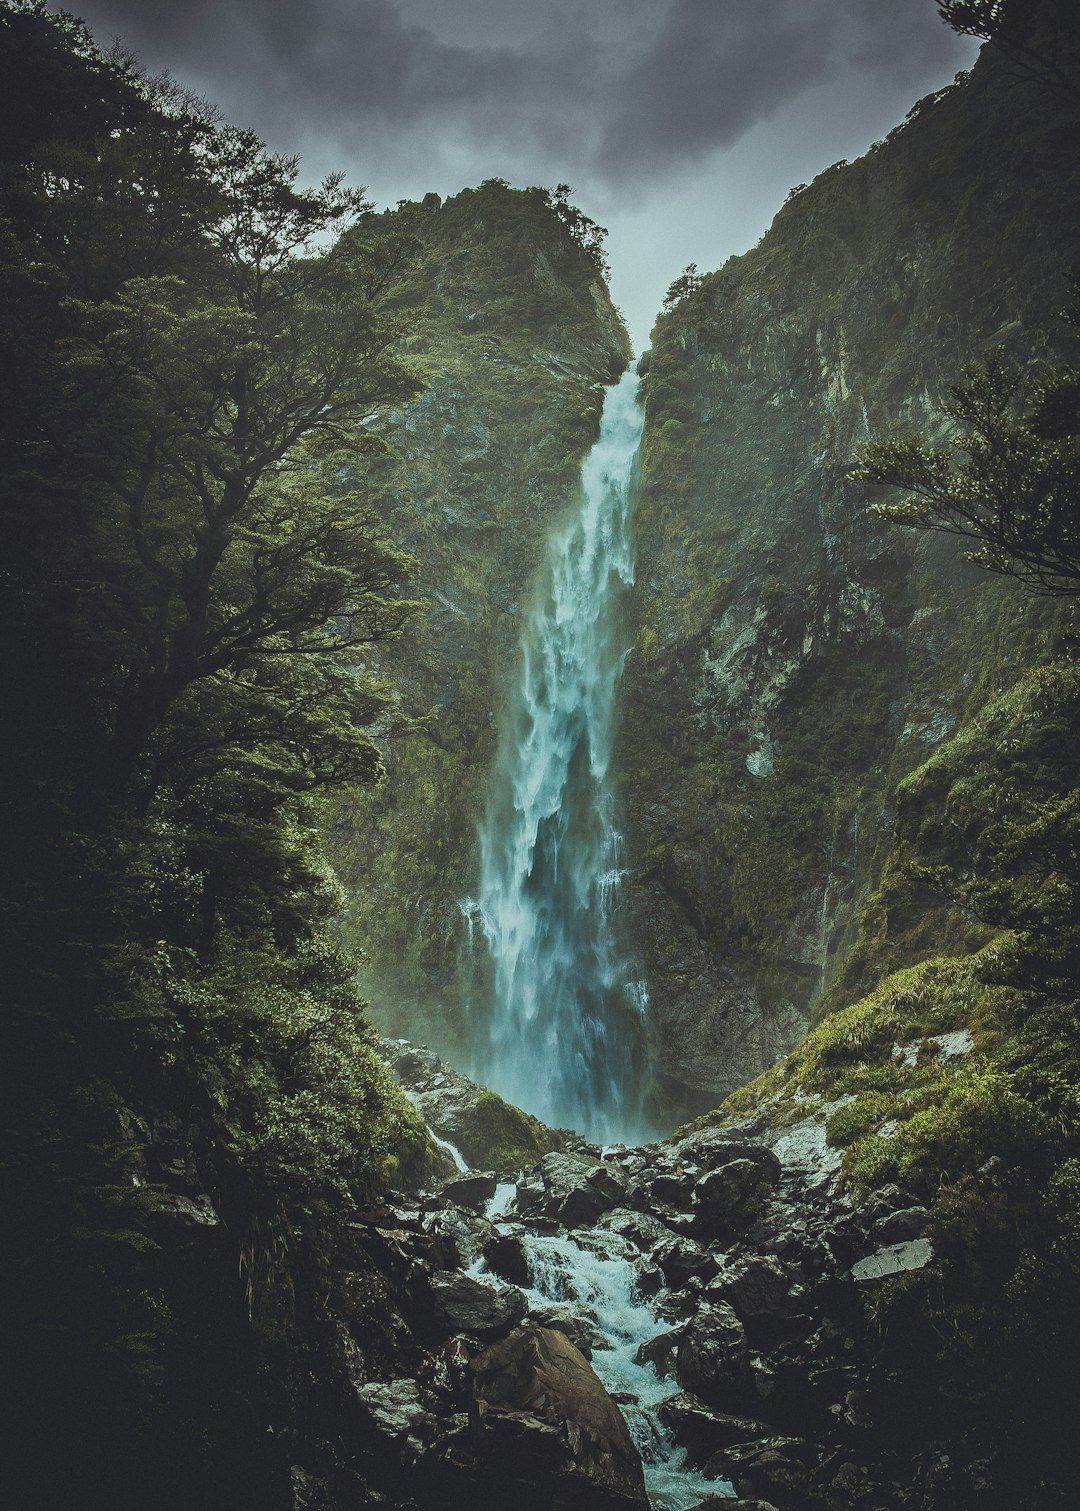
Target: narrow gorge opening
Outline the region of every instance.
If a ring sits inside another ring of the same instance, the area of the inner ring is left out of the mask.
[[[477,1077],[550,1125],[574,1128],[597,1140],[634,1139],[645,1135],[644,981],[620,935],[617,913],[623,862],[611,771],[619,678],[629,648],[619,608],[634,576],[631,519],[642,427],[638,378],[632,366],[606,393],[598,439],[582,465],[579,508],[551,534],[535,598],[523,631],[517,682],[506,709],[487,808],[480,832],[480,876],[477,894],[462,905],[479,928],[470,929],[474,947],[487,953],[485,967],[477,969],[472,1036]]]

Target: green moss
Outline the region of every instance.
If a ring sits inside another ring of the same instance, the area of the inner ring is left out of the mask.
[[[512,1174],[535,1164],[556,1146],[545,1128],[535,1119],[505,1101],[494,1092],[484,1091],[477,1098],[463,1122],[457,1139],[462,1153],[474,1168],[494,1170],[501,1174]]]
[[[858,1093],[853,1100],[838,1109],[826,1120],[826,1137],[829,1144],[835,1146],[844,1146],[882,1124],[891,1116],[895,1100],[885,1092],[875,1090]]]

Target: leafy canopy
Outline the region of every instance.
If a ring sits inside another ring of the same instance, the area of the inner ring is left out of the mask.
[[[952,385],[942,411],[953,422],[955,439],[949,446],[935,447],[919,434],[901,434],[868,443],[849,475],[853,481],[904,489],[902,500],[873,504],[874,512],[895,523],[953,534],[976,543],[969,558],[984,567],[1048,593],[1070,595],[1080,592],[1080,370],[1060,367],[1025,387],[1024,372],[996,348]]]

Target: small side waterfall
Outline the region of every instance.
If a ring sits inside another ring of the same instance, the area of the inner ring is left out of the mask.
[[[476,1034],[477,1076],[509,1099],[555,1126],[572,1126],[598,1140],[633,1139],[642,1135],[641,1020],[645,989],[619,945],[613,922],[622,870],[610,775],[617,684],[628,647],[620,633],[619,598],[633,580],[630,514],[642,425],[637,376],[630,370],[607,392],[598,440],[582,466],[580,510],[551,537],[540,587],[523,636],[520,681],[510,704],[481,838],[481,879],[475,902],[490,962],[493,1001]]]

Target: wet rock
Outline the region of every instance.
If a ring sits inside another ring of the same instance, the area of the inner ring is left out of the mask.
[[[778,1511],[772,1503],[757,1499],[750,1499],[723,1497],[710,1497],[693,1507],[690,1511]]]
[[[706,1296],[728,1302],[743,1325],[751,1341],[769,1343],[782,1335],[785,1327],[797,1310],[797,1302],[791,1295],[792,1283],[790,1274],[773,1255],[751,1254],[729,1262],[707,1286]]]
[[[810,1446],[802,1439],[775,1436],[725,1448],[708,1460],[703,1471],[706,1477],[725,1477],[733,1481],[737,1494],[759,1497],[783,1489],[785,1500],[789,1499],[795,1486],[806,1478],[806,1467],[812,1456]]]
[[[529,1286],[531,1279],[528,1258],[521,1238],[517,1233],[497,1231],[485,1244],[482,1251],[484,1260],[491,1272],[506,1281],[519,1286]]]
[[[709,1405],[736,1411],[749,1404],[754,1398],[746,1332],[728,1303],[719,1302],[701,1309],[689,1322],[680,1340],[676,1356],[675,1376],[683,1388],[702,1397]]]
[[[561,1136],[489,1090],[450,1069],[435,1053],[402,1040],[381,1040],[380,1051],[434,1133],[454,1146],[473,1169],[493,1169],[507,1176],[534,1162],[549,1150],[561,1147]]]
[[[193,1230],[219,1226],[221,1219],[208,1194],[200,1193],[193,1197],[173,1192],[164,1192],[156,1198],[156,1217],[170,1219],[179,1227]]]
[[[495,1173],[476,1173],[459,1177],[443,1184],[439,1193],[443,1198],[460,1206],[482,1213],[494,1195],[498,1183]]]
[[[725,1414],[714,1410],[693,1393],[683,1392],[664,1401],[658,1409],[659,1417],[676,1442],[687,1450],[688,1460],[692,1465],[699,1466],[722,1449],[751,1440],[767,1438],[774,1429],[754,1418]]]
[[[714,1171],[737,1160],[747,1159],[757,1165],[763,1180],[774,1186],[779,1179],[782,1171],[781,1161],[773,1151],[763,1143],[735,1137],[728,1132],[720,1130],[705,1130],[681,1140],[672,1147],[672,1156],[685,1163],[693,1164],[705,1171]]]
[[[872,1191],[862,1204],[861,1208],[864,1218],[872,1224],[891,1213],[917,1205],[917,1199],[913,1193],[897,1184],[891,1183]]]
[[[880,1250],[854,1264],[851,1269],[851,1276],[858,1282],[873,1282],[889,1276],[924,1267],[933,1257],[933,1248],[928,1240],[920,1238],[908,1242],[895,1244]]]
[[[466,1267],[474,1263],[482,1255],[485,1245],[493,1239],[496,1233],[494,1225],[479,1215],[457,1207],[449,1207],[444,1210],[431,1215],[427,1222],[427,1232],[435,1239],[452,1244],[457,1256],[457,1262]]]
[[[584,1316],[566,1303],[552,1303],[546,1306],[535,1308],[530,1313],[530,1318],[541,1325],[564,1333],[587,1360],[591,1358],[594,1351],[606,1349],[610,1346],[607,1339],[593,1320]]]
[[[326,1481],[310,1474],[299,1466],[293,1465],[290,1469],[290,1485],[292,1497],[292,1511],[330,1511],[330,1501]]]
[[[718,1272],[719,1264],[715,1257],[693,1239],[670,1235],[651,1251],[650,1258],[660,1269],[668,1286],[677,1289],[685,1286],[692,1280],[708,1281]]]
[[[646,1169],[628,1184],[627,1195],[644,1212],[667,1208],[672,1214],[686,1212],[690,1206],[696,1179],[696,1172],[662,1167]]]
[[[540,1164],[549,1215],[567,1227],[585,1226],[625,1202],[625,1189],[621,1177],[604,1165],[572,1154],[556,1152],[546,1155]]]
[[[672,1329],[647,1340],[640,1345],[635,1355],[635,1362],[642,1364],[652,1364],[660,1378],[665,1378],[672,1374],[674,1369],[674,1354],[682,1335],[682,1329]]]
[[[690,1511],[778,1511],[772,1503],[756,1499],[750,1500],[741,1498],[735,1499],[729,1497],[711,1496],[693,1506]]]
[[[639,1261],[634,1264],[635,1274],[635,1288],[638,1295],[643,1298],[648,1299],[656,1296],[662,1291],[665,1285],[665,1278],[662,1271],[658,1267],[648,1264],[643,1261]]]
[[[417,1376],[419,1383],[432,1394],[442,1398],[454,1406],[468,1406],[472,1397],[472,1379],[469,1367],[471,1361],[484,1345],[476,1339],[463,1335],[455,1335],[427,1353]]]
[[[432,1437],[435,1427],[435,1419],[422,1405],[417,1381],[410,1379],[398,1379],[385,1382],[369,1382],[356,1387],[356,1395],[371,1428],[382,1437],[395,1441],[407,1441],[411,1438],[418,1452],[424,1439]]]
[[[546,1504],[600,1511],[648,1511],[641,1462],[622,1415],[581,1353],[563,1333],[529,1322],[482,1352],[472,1362],[475,1404],[475,1434],[489,1463],[514,1480],[545,1484]]]
[[[670,1323],[681,1323],[693,1316],[700,1304],[700,1296],[686,1288],[679,1290],[669,1290],[658,1298],[655,1311],[658,1320]]]
[[[604,1214],[595,1224],[596,1230],[614,1233],[636,1246],[643,1253],[651,1255],[657,1245],[671,1241],[672,1231],[658,1218],[652,1214],[620,1206]]]
[[[462,1273],[454,1271],[435,1271],[427,1279],[435,1327],[445,1333],[462,1333],[481,1338],[489,1338],[508,1331],[521,1321],[528,1309],[527,1300],[521,1291],[513,1287],[494,1288],[483,1284]]]
[[[921,1205],[914,1205],[885,1215],[876,1222],[871,1231],[872,1239],[882,1245],[891,1245],[922,1237],[929,1219],[928,1209]]]

